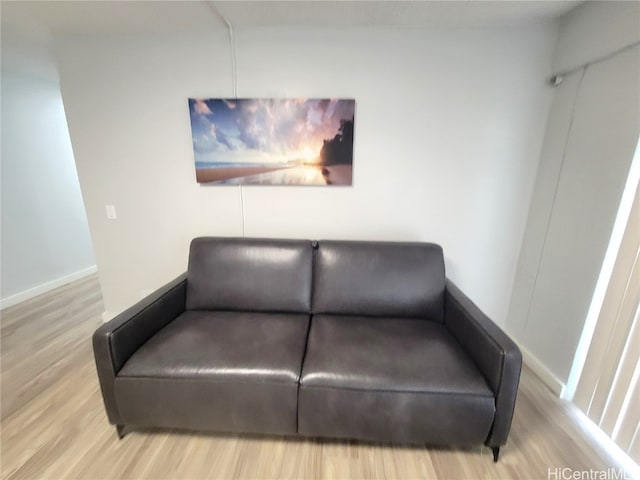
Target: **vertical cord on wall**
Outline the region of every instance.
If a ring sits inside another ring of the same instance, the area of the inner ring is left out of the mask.
[[[218,9],[214,1],[210,1],[206,4],[208,4],[210,8],[216,16],[223,21],[227,28],[228,32],[230,47],[230,55],[232,76],[233,98],[238,99],[237,90],[237,68],[236,61],[235,44],[233,28],[231,24],[228,20]]]
[[[544,234],[542,247],[540,253],[534,277],[534,281],[528,305],[524,326],[525,333],[527,328],[532,307],[534,294],[536,289],[542,261],[546,247],[556,201],[559,187],[560,180],[562,176],[570,138],[575,116],[575,111],[579,94],[583,80],[589,65],[584,65],[582,69],[581,75],[577,83],[576,90],[572,104],[568,128],[564,143],[560,165],[554,188],[549,216],[547,222]],[[558,75],[560,79],[558,83],[554,83],[555,87],[562,83],[562,77]]]
[[[235,50],[235,43],[232,25],[228,21],[223,15],[222,17],[226,24],[228,29],[230,46],[231,64],[232,73],[233,93],[234,98],[237,100],[237,70]],[[243,188],[242,184],[239,184],[239,190],[241,209],[241,216],[242,236],[245,237],[245,229],[244,206]]]
[[[223,18],[227,26],[228,31],[229,35],[230,49],[232,73],[233,95],[236,101],[238,97],[237,92],[237,69],[235,49],[235,43],[232,24],[231,25],[223,15],[222,19]]]
[[[238,99],[237,88],[237,68],[235,48],[235,42],[233,28],[231,24],[223,14],[221,14],[214,2],[210,0],[209,5],[216,15],[222,19],[226,26],[228,31],[230,48],[231,70],[232,76],[233,98],[237,100]],[[245,237],[244,201],[242,184],[239,184],[239,191],[241,211],[241,218],[242,236]]]
[[[240,203],[241,205],[241,218],[242,234],[243,238],[245,236],[245,232],[244,211],[244,203],[243,192],[243,188],[242,184],[239,184]]]
[[[233,28],[230,22],[221,13],[220,15],[226,24],[229,36],[231,64],[232,77],[233,93],[233,97],[237,100],[238,97],[237,92],[237,69],[235,47],[235,42]],[[244,206],[243,188],[242,184],[239,184],[239,190],[241,209],[241,216],[242,236],[245,237],[245,229]]]

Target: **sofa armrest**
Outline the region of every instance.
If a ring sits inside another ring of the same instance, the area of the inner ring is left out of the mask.
[[[516,344],[465,295],[451,281],[447,280],[445,291],[445,325],[471,357],[484,375],[495,395],[496,409],[493,426],[485,443],[492,447],[498,447],[505,444],[511,426],[522,363],[522,355]]]
[[[114,383],[116,375],[133,353],[157,332],[185,311],[186,283],[186,273],[177,278],[154,292],[133,306],[98,328],[93,335],[93,350],[101,389],[109,421],[113,424],[122,424],[118,411],[114,393]]]

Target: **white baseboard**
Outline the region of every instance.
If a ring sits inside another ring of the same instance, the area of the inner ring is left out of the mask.
[[[112,319],[117,315],[110,311],[104,311],[101,316],[102,318],[103,323],[105,323]]]
[[[19,303],[45,293],[59,287],[97,272],[97,268],[95,265],[85,269],[72,273],[37,286],[2,299],[0,299],[0,310],[13,306]]]
[[[566,385],[559,379],[534,355],[519,343],[519,347],[522,353],[524,364],[532,370],[543,382],[551,391],[559,397],[561,396]]]

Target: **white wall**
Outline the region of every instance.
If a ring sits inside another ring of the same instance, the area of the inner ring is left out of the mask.
[[[640,131],[640,47],[636,47],[608,60],[589,66],[582,79],[582,71],[571,75],[556,89],[547,127],[537,180],[517,271],[506,327],[555,379],[559,387],[567,380],[611,232]],[[640,2],[587,2],[569,14],[560,25],[554,65],[557,72],[604,56],[640,39]]]
[[[556,26],[548,24],[514,28],[443,30],[262,28],[236,31],[239,97],[349,97],[357,99],[353,187],[244,187],[245,229],[248,236],[418,240],[440,242],[444,247],[449,275],[499,323],[504,323],[536,173],[548,109],[553,92],[543,81],[550,73]],[[240,197],[238,187],[202,187],[195,183],[187,102],[187,96],[232,96],[230,61],[226,31],[205,35],[81,38],[59,39],[57,49],[62,89],[108,312],[117,312],[138,299],[145,290],[157,287],[185,269],[189,239],[197,235],[241,235]],[[114,222],[105,219],[104,204],[114,203],[119,217]]]
[[[3,68],[1,91],[1,168],[1,261],[1,304],[5,307],[64,282],[89,269],[95,265],[86,217],[83,205],[59,86],[56,81],[25,71]],[[3,44],[3,56],[6,51]]]

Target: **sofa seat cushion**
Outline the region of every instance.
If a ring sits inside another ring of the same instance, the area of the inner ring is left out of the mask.
[[[393,441],[405,443],[470,444],[485,440],[489,433],[495,412],[494,396],[483,376],[443,324],[422,319],[318,315],[313,317],[301,379],[298,422],[299,432],[306,435]]]
[[[297,388],[305,347],[309,316],[305,314],[281,314],[234,312],[187,311],[147,341],[125,364],[116,377],[115,392],[119,411],[124,422],[137,425],[192,428],[239,432],[296,433]]]

